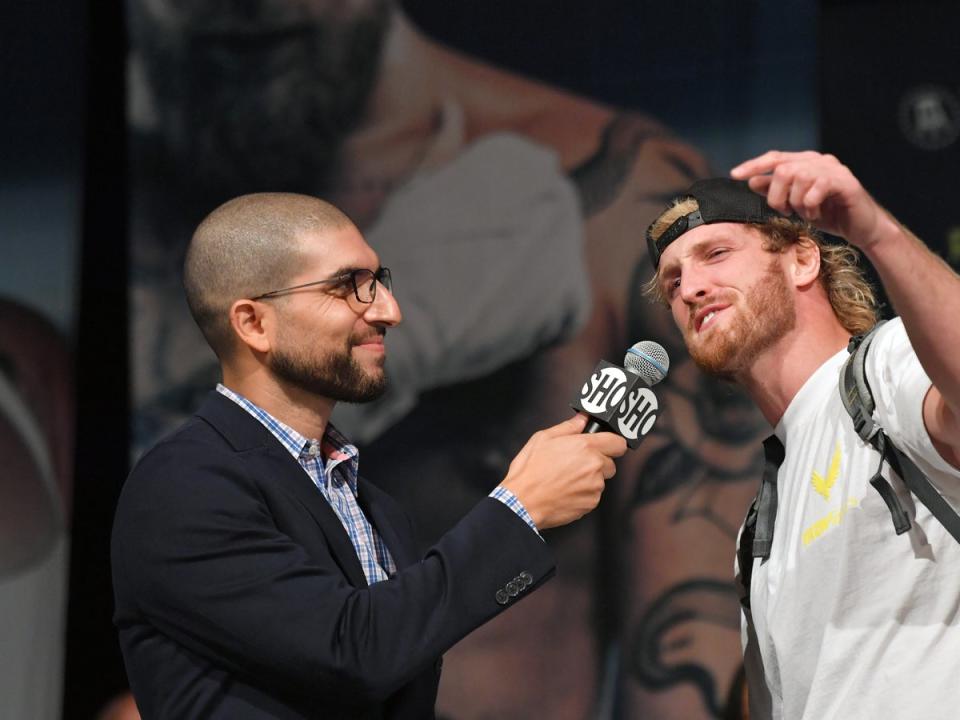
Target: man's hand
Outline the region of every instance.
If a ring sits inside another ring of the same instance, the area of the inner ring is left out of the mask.
[[[770,207],[786,215],[794,213],[826,232],[843,237],[852,244],[865,249],[882,239],[886,233],[899,231],[899,226],[867,192],[850,170],[831,155],[824,155],[813,151],[797,152],[770,151],[733,168],[730,173],[734,179],[747,180],[752,190],[765,196]]]
[[[512,462],[502,485],[513,493],[524,506],[538,528],[542,529],[564,525],[581,517],[595,508],[599,501],[607,479],[611,478],[616,470],[613,458],[622,456],[627,449],[626,440],[612,433],[581,434],[587,422],[587,416],[579,414],[569,420],[536,433],[531,437]]]

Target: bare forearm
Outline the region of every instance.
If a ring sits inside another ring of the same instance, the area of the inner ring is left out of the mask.
[[[923,367],[950,407],[956,412],[960,409],[960,353],[956,352],[960,344],[960,277],[940,258],[932,252],[914,235],[888,215],[875,240],[862,246],[867,257],[876,269],[895,310],[902,319],[909,337]]]

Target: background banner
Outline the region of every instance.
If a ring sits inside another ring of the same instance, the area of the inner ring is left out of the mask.
[[[59,11],[60,19],[31,34],[22,32],[35,21],[34,13],[53,12],[55,3],[43,0],[26,8],[22,3],[6,9],[0,33],[4,71],[0,89],[4,110],[0,115],[0,423],[0,717],[57,720],[61,717],[67,610],[68,569],[74,468],[74,395],[72,354],[76,325],[75,290],[80,231],[82,132],[80,121],[83,93],[80,37],[69,30],[81,13],[71,7]],[[37,46],[57,46],[60,54],[36,57]]]
[[[183,251],[195,225],[216,205],[234,195],[265,189],[318,194],[347,211],[393,272],[395,292],[406,319],[388,338],[392,390],[376,405],[339,407],[333,422],[361,446],[361,473],[396,496],[415,519],[426,546],[502,479],[510,459],[532,432],[570,415],[569,400],[600,358],[619,363],[630,344],[648,338],[662,343],[671,355],[671,373],[658,388],[662,416],[646,441],[622,461],[597,513],[546,536],[560,558],[558,577],[521,604],[466,638],[446,655],[438,709],[445,718],[721,717],[729,703],[739,667],[738,612],[731,571],[736,531],[755,488],[764,422],[738,391],[705,379],[687,358],[668,313],[640,298],[640,287],[651,275],[642,233],[670,195],[769,147],[798,148],[816,146],[815,9],[811,3],[623,3],[391,2],[372,0],[343,4],[286,0],[238,3],[133,0],[128,6],[131,221],[130,317],[134,456],[187,416],[219,379],[215,359],[188,315],[179,280]]]
[[[956,268],[960,267],[960,207],[955,198],[960,159],[960,41],[952,30],[960,16],[960,10],[954,2],[928,1],[908,5],[894,2],[830,2],[824,7],[822,45],[822,145],[849,165],[874,196],[907,226]]]
[[[829,0],[598,3],[412,0],[169,0],[66,4],[38,0],[9,7],[0,28],[5,112],[0,115],[0,460],[0,718],[93,718],[126,685],[111,618],[108,543],[115,497],[133,457],[192,411],[217,379],[214,361],[187,314],[178,281],[183,248],[202,215],[233,194],[266,189],[318,193],[347,209],[390,266],[407,321],[389,336],[394,392],[377,406],[343,409],[335,421],[362,445],[361,472],[403,501],[428,544],[502,477],[507,461],[529,433],[568,414],[568,400],[601,358],[614,362],[637,340],[656,339],[671,352],[672,371],[658,390],[662,414],[648,439],[624,459],[597,512],[548,538],[559,554],[559,575],[549,585],[447,653],[438,709],[445,718],[703,718],[735,716],[739,645],[732,567],[734,536],[757,481],[762,422],[737,392],[702,378],[685,356],[667,313],[639,299],[638,287],[650,274],[641,238],[646,224],[670,193],[765,149],[820,148],[846,161],[878,199],[955,266],[960,268],[960,219],[951,194],[960,162],[960,77],[957,3]]]

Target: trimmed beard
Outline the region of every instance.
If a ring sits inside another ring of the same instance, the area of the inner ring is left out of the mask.
[[[382,370],[376,375],[366,372],[350,354],[351,343],[344,352],[330,352],[318,359],[307,355],[301,350],[292,351],[276,350],[270,355],[270,368],[277,377],[304,391],[340,402],[355,403],[366,403],[377,399],[383,395],[387,387],[386,373]]]
[[[726,330],[712,333],[718,337],[709,338],[703,345],[688,347],[691,358],[704,373],[726,380],[734,380],[736,376],[750,367],[759,355],[774,345],[796,326],[796,315],[793,295],[786,281],[779,259],[775,256],[768,265],[759,282],[747,292],[745,312],[737,313]]]
[[[188,195],[208,207],[240,194],[268,190],[316,194],[327,191],[338,169],[341,145],[362,119],[377,79],[393,6],[386,0],[372,0],[349,13],[337,13],[336,8],[314,7],[307,1],[261,0],[241,3],[216,0],[164,0],[155,8],[145,0],[137,0],[129,5],[135,49],[142,59],[156,106],[165,149],[179,180],[190,185]]]

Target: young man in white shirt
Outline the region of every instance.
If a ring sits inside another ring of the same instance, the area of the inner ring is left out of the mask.
[[[870,486],[880,455],[857,435],[837,388],[849,338],[872,329],[876,314],[873,294],[857,268],[853,245],[874,265],[899,317],[878,330],[867,355],[866,375],[877,405],[874,416],[895,445],[914,461],[955,512],[960,506],[960,336],[960,277],[872,199],[847,167],[828,154],[770,152],[733,168],[730,179],[697,182],[650,226],[647,237],[656,273],[647,290],[668,305],[692,356],[703,370],[743,385],[775,431],[765,445],[771,474],[746,525],[758,534],[741,542],[737,577],[743,585],[742,629],[751,718],[949,717],[960,702],[960,602],[960,546],[941,523],[893,476],[891,484],[912,525],[907,533],[896,534],[883,498]],[[817,229],[845,238],[850,245],[826,243]]]

